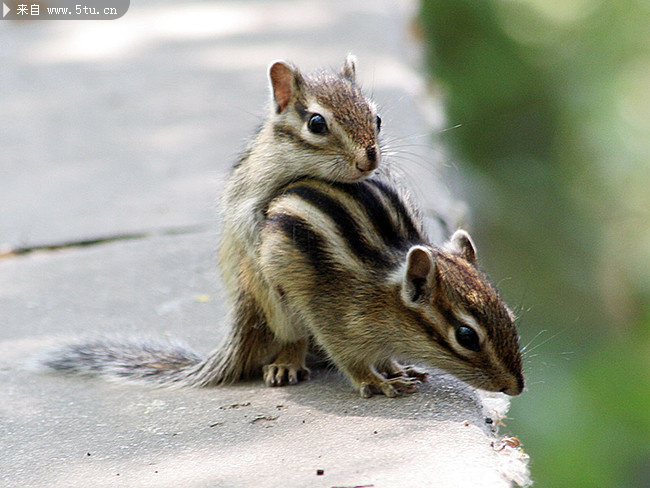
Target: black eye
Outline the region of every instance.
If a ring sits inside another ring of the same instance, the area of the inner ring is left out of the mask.
[[[378,134],[380,132],[381,128],[382,121],[380,116],[378,114],[376,117],[376,125]]]
[[[472,351],[476,351],[476,352],[480,350],[479,339],[477,333],[471,328],[467,326],[460,326],[456,328],[455,334],[457,342],[463,347]]]
[[[328,128],[325,119],[322,115],[315,113],[310,118],[308,122],[308,128],[312,133],[320,135],[324,135],[328,133]]]

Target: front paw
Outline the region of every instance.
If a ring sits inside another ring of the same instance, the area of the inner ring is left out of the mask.
[[[414,378],[422,382],[426,381],[429,375],[428,372],[415,367],[412,365],[404,365],[402,370],[405,376],[410,378]]]
[[[385,377],[390,379],[393,378],[405,378],[416,379],[424,383],[428,377],[428,373],[412,365],[403,365],[396,361],[391,360],[378,368],[379,373]]]
[[[406,376],[408,377],[401,377],[382,379],[371,382],[362,382],[360,385],[360,395],[364,398],[369,398],[374,394],[383,394],[388,397],[392,398],[408,394],[415,393],[421,384],[420,378]]]
[[[289,364],[274,364],[276,363],[263,366],[263,376],[265,384],[272,387],[277,386],[293,385],[301,381],[309,379],[310,375],[309,369],[301,365]]]

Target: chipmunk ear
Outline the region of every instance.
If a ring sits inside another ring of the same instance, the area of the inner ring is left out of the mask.
[[[350,53],[346,58],[345,62],[341,70],[341,75],[352,82],[355,82],[356,74],[356,65],[357,59],[354,55]]]
[[[435,261],[430,251],[425,247],[417,245],[410,248],[406,260],[406,270],[403,278],[402,291],[402,295],[403,299],[409,302],[416,302],[425,296],[435,269]]]
[[[446,245],[445,248],[450,252],[461,257],[473,265],[477,265],[476,248],[470,236],[466,231],[459,229],[452,236],[450,240]]]
[[[302,83],[302,75],[296,67],[284,61],[277,61],[272,63],[269,69],[269,76],[277,113],[282,113],[296,95]]]

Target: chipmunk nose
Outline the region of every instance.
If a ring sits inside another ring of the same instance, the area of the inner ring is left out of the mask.
[[[370,146],[366,147],[366,161],[361,162],[357,163],[357,168],[361,171],[372,171],[378,167],[378,154],[377,149],[375,145]]]
[[[377,156],[376,150],[375,146],[370,146],[366,148],[366,154],[369,161],[376,164]]]
[[[521,394],[524,388],[524,380],[523,375],[519,375],[516,379],[516,384],[505,387],[500,390],[500,392],[504,393],[511,396],[515,396]]]

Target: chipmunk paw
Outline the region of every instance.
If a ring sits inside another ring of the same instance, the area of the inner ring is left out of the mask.
[[[368,398],[375,394],[382,394],[390,398],[394,398],[406,394],[411,394],[416,392],[421,383],[420,379],[413,377],[395,377],[381,380],[373,383],[363,382],[360,386],[360,395],[364,398]]]
[[[288,364],[274,364],[276,363],[263,366],[263,373],[264,383],[268,386],[274,387],[277,386],[294,385],[301,381],[308,380],[310,376],[310,370],[302,365]]]

